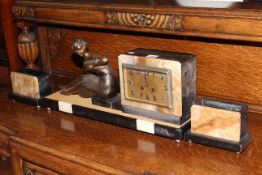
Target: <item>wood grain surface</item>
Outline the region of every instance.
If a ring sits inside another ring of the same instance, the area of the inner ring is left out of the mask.
[[[104,28],[118,30],[123,30],[174,35],[220,38],[234,40],[256,41],[261,43],[262,39],[262,34],[260,29],[262,25],[261,18],[261,4],[250,1],[246,3],[232,3],[228,4],[221,2],[222,7],[218,8],[214,4],[205,2],[197,8],[191,8],[190,3],[187,7],[182,4],[185,2],[167,0],[169,1],[158,0],[153,2],[148,0],[136,1],[125,1],[120,3],[112,1],[102,1],[96,2],[92,0],[78,1],[40,1],[27,1],[15,0],[14,13],[17,19],[26,19],[43,23],[51,23],[83,27]]]
[[[11,0],[0,0],[0,48],[2,53],[2,49],[7,53],[4,57],[6,58],[0,58],[0,60],[9,60],[9,65],[4,65],[0,66],[0,84],[8,84],[10,83],[9,72],[10,70],[14,71],[19,69],[23,67],[23,63],[22,62],[19,58],[16,43],[17,45],[17,30],[14,19],[12,13],[12,7],[13,1]],[[0,54],[1,57],[4,55]]]
[[[4,161],[0,160],[0,169],[1,175],[12,175],[12,172],[10,163],[8,161]]]
[[[13,1],[11,0],[0,0],[0,13],[1,23],[2,25],[5,38],[5,43],[8,56],[9,62],[10,71],[14,71],[22,68],[23,66],[23,62],[19,59],[17,47],[17,28],[13,17],[12,10]]]
[[[262,121],[262,116],[255,114],[249,114],[249,129],[253,138],[252,142],[243,153],[239,154],[234,153],[196,144],[190,144],[183,141],[179,143],[172,140],[148,134],[114,126],[100,122],[79,118],[75,116],[55,111],[51,111],[50,115],[45,109],[37,110],[35,107],[10,101],[6,99],[6,91],[0,91],[1,112],[0,117],[0,125],[16,131],[16,134],[11,137],[11,146],[14,150],[13,155],[18,155],[12,160],[25,160],[51,171],[58,172],[63,172],[67,171],[67,174],[74,174],[77,167],[82,167],[81,172],[87,168],[114,174],[122,174],[126,173],[141,174],[148,172],[161,175],[182,174],[229,174],[233,175],[248,174],[259,174],[262,170],[261,164],[262,160],[262,154],[260,145],[262,144],[260,124]],[[70,123],[71,127],[64,127],[64,123]],[[64,162],[64,167],[60,164]],[[55,164],[60,166],[52,166]],[[72,165],[70,168],[66,166]],[[18,162],[17,166],[21,165]]]

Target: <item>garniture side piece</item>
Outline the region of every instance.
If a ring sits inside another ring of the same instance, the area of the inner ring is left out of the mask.
[[[246,146],[250,143],[251,137],[248,132],[247,121],[248,123],[247,109],[246,105],[205,99],[200,100],[191,107],[191,130],[186,133],[185,136],[186,140],[189,140],[193,142],[215,147],[232,151],[238,152],[242,152]]]
[[[84,72],[81,76],[70,83],[64,86],[60,86],[61,91],[60,92],[61,94],[66,95],[78,94],[82,97],[86,98],[91,97],[110,98],[115,96],[117,92],[118,88],[118,83],[112,69],[108,64],[108,58],[99,55],[88,53],[88,43],[82,39],[78,39],[73,42],[72,47],[73,52],[84,59],[83,64]]]
[[[34,105],[39,106],[39,102],[42,98],[51,93],[50,76],[49,74],[41,71],[39,69],[35,64],[35,62],[39,55],[39,49],[38,42],[34,33],[30,31],[31,24],[24,22],[18,22],[17,24],[22,30],[22,31],[18,38],[18,43],[17,45],[19,54],[22,60],[27,63],[26,68],[15,72],[11,72],[11,79],[13,92],[9,96],[14,99],[21,102]]]
[[[12,83],[13,93],[18,95],[25,96],[35,99],[39,99],[51,93],[50,80],[50,76],[47,74],[43,72],[33,70],[29,69],[22,69],[22,70],[15,72],[11,72],[11,79]]]
[[[190,107],[195,100],[196,88],[196,63],[195,56],[191,54],[178,53],[172,52],[148,49],[137,49],[119,56],[119,73],[120,79],[121,101],[124,112],[143,116],[156,119],[170,123],[181,124],[187,121],[190,117]]]
[[[36,106],[40,106],[40,100],[44,97],[50,94],[51,94],[52,90],[50,84],[51,84],[50,75],[44,72],[39,71],[30,69],[23,69],[15,72],[11,72],[11,76],[12,88],[13,92],[9,94],[10,95],[8,96],[17,101],[28,104]]]

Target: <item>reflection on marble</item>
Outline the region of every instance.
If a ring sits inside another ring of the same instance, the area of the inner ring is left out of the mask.
[[[137,139],[137,144],[138,150],[145,152],[154,154],[155,152],[156,154],[156,146],[154,142],[144,141],[146,140]]]
[[[61,128],[65,130],[74,132],[75,130],[75,126],[74,122],[73,122],[69,120],[62,119],[61,118],[60,123]]]
[[[241,116],[240,112],[231,111],[227,110],[197,105],[193,105],[191,108],[191,132],[194,133],[224,139],[233,141],[238,142],[240,141],[241,128]]]

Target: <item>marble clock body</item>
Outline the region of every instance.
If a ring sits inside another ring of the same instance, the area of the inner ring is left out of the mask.
[[[190,107],[195,99],[196,89],[196,63],[195,56],[191,54],[177,53],[172,52],[148,49],[137,49],[124,54],[120,55],[118,60],[119,64],[120,86],[121,98],[121,102],[124,112],[139,115],[164,121],[177,124],[181,124],[189,119]]]

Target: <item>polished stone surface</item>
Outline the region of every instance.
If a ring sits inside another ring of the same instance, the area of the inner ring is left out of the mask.
[[[241,116],[240,112],[232,111],[221,109],[209,107],[198,105],[193,105],[191,108],[191,132],[193,133],[200,134],[206,136],[210,136],[214,137],[233,141],[238,142],[240,141],[241,129]]]

